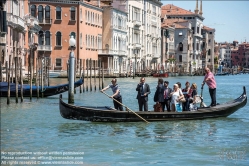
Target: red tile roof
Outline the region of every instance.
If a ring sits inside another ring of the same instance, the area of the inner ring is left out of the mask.
[[[169,26],[173,27],[172,26],[176,28],[187,28],[187,27],[176,23],[184,22],[188,22],[188,20],[180,19],[165,19],[163,23],[162,22],[161,27]]]
[[[192,12],[181,8],[173,5],[174,4],[168,4],[161,7],[161,15],[164,16],[165,14],[168,15],[194,15],[196,14]]]
[[[203,26],[203,29],[210,31],[211,30],[215,30],[211,28],[206,26]]]

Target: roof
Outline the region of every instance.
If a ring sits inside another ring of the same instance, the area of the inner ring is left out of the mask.
[[[100,1],[84,1],[84,3],[94,6],[99,7],[99,6],[102,7],[111,6],[109,5],[108,5]]]
[[[181,8],[173,5],[174,4],[168,4],[161,7],[161,12],[162,14],[160,15],[166,15],[164,14],[169,15],[194,15],[196,14],[192,12]]]
[[[210,31],[215,29],[208,27],[204,25],[203,28],[205,30]]]
[[[163,23],[162,22],[161,27],[170,26],[175,26],[175,28],[187,28],[187,27],[176,23],[184,22],[188,22],[188,20],[180,19],[165,19]]]

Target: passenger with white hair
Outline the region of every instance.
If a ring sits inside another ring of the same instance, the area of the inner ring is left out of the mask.
[[[179,84],[174,84],[173,89],[174,90],[170,93],[171,99],[171,112],[175,112],[176,110],[176,105],[178,104],[180,107],[181,105],[180,101],[183,97],[184,99],[184,96],[178,85]]]

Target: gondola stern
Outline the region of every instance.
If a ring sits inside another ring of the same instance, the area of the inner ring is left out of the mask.
[[[247,95],[246,94],[246,88],[247,87],[243,86],[243,94]]]

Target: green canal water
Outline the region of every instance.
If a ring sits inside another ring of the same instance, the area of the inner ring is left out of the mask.
[[[155,122],[147,124],[143,122],[133,123],[97,123],[85,121],[71,120],[63,119],[60,115],[58,103],[59,99],[59,95],[50,97],[30,100],[26,97],[23,103],[15,103],[15,98],[11,98],[11,105],[6,105],[7,98],[1,98],[0,102],[1,106],[1,165],[75,165],[94,166],[98,165],[103,166],[129,165],[133,166],[140,165],[173,165],[177,166],[182,165],[205,165],[209,166],[218,165],[249,165],[249,104],[228,117],[223,118],[200,120]],[[249,95],[249,74],[242,75],[217,76],[217,102],[222,103],[237,97],[242,93],[242,87],[246,86]],[[90,79],[88,79],[88,91],[86,91],[86,82],[84,86],[85,92],[80,94],[78,88],[75,95],[75,105],[102,106],[113,106],[112,100],[97,90],[95,92],[95,83],[92,79],[92,91],[90,91]],[[139,81],[138,77],[134,78],[118,78],[118,83],[120,86],[124,104],[133,110],[138,110],[135,87]],[[198,83],[198,92],[200,95],[200,87],[203,77],[199,76],[197,77],[171,77],[163,80],[170,81],[170,86],[179,81],[184,85],[186,81]],[[157,83],[157,78],[146,77],[146,82],[150,85],[151,93],[149,96],[149,109],[153,110],[153,97]],[[207,105],[211,104],[207,86],[205,86],[203,91],[204,101]],[[66,79],[51,79],[51,85],[68,82]],[[68,99],[68,93],[64,92],[62,97],[66,102]],[[105,78],[105,86],[110,83],[111,78]],[[106,92],[111,95],[111,89]],[[96,84],[97,89],[100,85]]]

